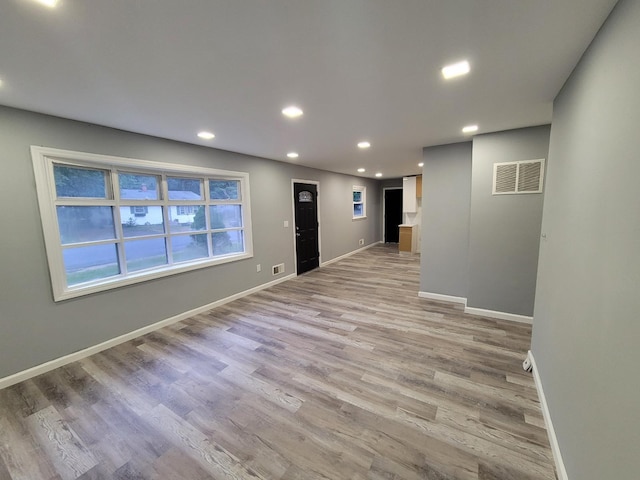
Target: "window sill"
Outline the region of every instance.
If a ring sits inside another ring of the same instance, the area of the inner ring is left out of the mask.
[[[54,301],[57,302],[92,294],[125,286],[136,284],[177,274],[184,273],[204,268],[246,259],[254,257],[252,253],[243,253],[218,257],[214,259],[209,259],[177,265],[169,266],[161,270],[156,270],[152,272],[143,272],[131,274],[125,278],[117,278],[98,281],[65,288],[61,291],[54,291]]]
[[[352,217],[352,220],[359,220],[366,219],[367,217],[366,215],[362,215],[364,216]]]

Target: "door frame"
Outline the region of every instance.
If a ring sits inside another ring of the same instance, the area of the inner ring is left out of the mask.
[[[320,194],[320,182],[316,180],[308,180],[291,178],[291,194],[290,194],[292,213],[292,228],[293,250],[293,269],[295,274],[297,275],[297,254],[296,227],[295,204],[295,195],[294,186],[296,183],[307,184],[312,184],[316,186],[316,204],[318,223],[318,242],[319,258],[318,256],[319,267],[323,266],[322,265],[321,230],[321,215],[319,198]]]
[[[382,213],[382,223],[381,221],[382,227],[382,243],[386,243],[386,224],[385,220],[386,210],[386,196],[385,194],[387,190],[403,190],[402,186],[397,187],[383,187],[382,192],[382,206],[383,204]]]

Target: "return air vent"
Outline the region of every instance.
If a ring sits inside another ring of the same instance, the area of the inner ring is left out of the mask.
[[[544,159],[498,163],[494,163],[493,188],[493,195],[512,194],[541,193],[543,185]]]
[[[494,164],[494,187],[493,192],[494,194],[505,193],[514,193],[516,190],[517,168],[517,163],[509,163],[505,164]]]

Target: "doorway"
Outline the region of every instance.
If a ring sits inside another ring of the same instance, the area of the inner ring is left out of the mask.
[[[398,225],[402,224],[402,220],[403,216],[402,207],[403,192],[402,188],[384,188],[384,239],[385,243],[399,243],[399,230]]]
[[[293,186],[296,254],[296,260],[297,274],[299,275],[316,268],[319,266],[319,245],[318,241],[319,237],[318,212],[317,200],[318,196],[317,185],[309,183],[298,183],[294,182]]]

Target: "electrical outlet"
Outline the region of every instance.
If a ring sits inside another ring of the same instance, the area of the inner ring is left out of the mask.
[[[522,365],[524,370],[527,372],[532,372],[533,368],[533,366],[529,355],[528,353]]]
[[[257,264],[256,268],[257,272],[261,272],[261,264]]]
[[[359,244],[360,246],[364,245],[365,241],[364,238],[363,238],[359,240]]]

